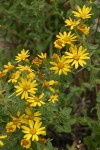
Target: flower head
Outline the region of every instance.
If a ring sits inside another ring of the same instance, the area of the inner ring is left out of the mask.
[[[91,8],[87,7],[84,5],[82,9],[78,6],[77,7],[78,12],[76,11],[72,11],[72,13],[73,13],[75,17],[77,17],[81,19],[91,18],[91,14],[92,16],[91,12],[90,14]]]
[[[10,63],[12,62],[8,62],[8,63],[9,64],[5,65],[4,66],[5,69],[2,71],[7,72],[13,69],[14,67],[15,66]]]
[[[58,95],[56,93],[55,95],[51,95],[48,101],[54,103],[57,101],[58,101]]]
[[[19,77],[21,73],[18,71],[16,72],[11,74],[11,76],[9,80],[7,81],[9,82],[16,83],[18,78],[19,78]]]
[[[39,120],[40,121],[41,120],[40,115],[41,117],[41,113],[38,111],[37,111],[33,113],[31,109],[32,108],[26,108],[25,111],[26,115],[25,113],[24,119],[24,123],[28,124],[26,123],[30,120],[36,121]]]
[[[64,31],[63,33],[59,32],[59,35],[56,35],[57,38],[61,40],[63,40],[64,43],[67,44],[71,45],[73,41],[76,41],[77,35],[76,37],[73,33],[72,35],[71,32],[68,32],[68,33]]]
[[[71,30],[80,23],[80,20],[75,21],[77,20],[73,20],[69,17],[70,18],[65,20],[66,25],[64,26],[70,26],[70,28]]]
[[[16,117],[12,115],[10,115],[12,119],[12,125],[15,125],[17,127],[15,128],[20,128],[21,124],[21,122],[23,119],[24,115],[20,115],[20,114],[19,110],[17,113],[17,117]],[[10,123],[11,123],[11,122],[10,121]]]
[[[27,79],[21,78],[21,81],[17,83],[19,84],[13,87],[17,88],[16,89],[16,96],[17,96],[21,95],[21,99],[27,99],[30,93],[31,94],[35,94],[37,89],[36,87],[37,85],[36,80]]]
[[[47,56],[47,54],[46,53],[42,53],[39,55],[37,56],[43,60],[45,60]]]
[[[42,101],[43,96],[44,98],[44,93],[43,93],[38,97],[39,96],[34,96],[34,94],[31,98],[30,96],[27,101],[32,104],[30,104],[31,108],[33,105],[33,107],[40,106],[43,104],[44,104],[46,103]]]
[[[37,65],[35,66],[40,66],[42,64],[42,60],[37,57],[36,57],[32,60],[32,64]]]
[[[45,144],[47,143],[47,139],[43,138],[40,138],[39,142]]]
[[[61,39],[57,39],[54,43],[54,47],[60,50],[61,49],[65,46],[65,42]]]
[[[29,79],[33,80],[35,77],[36,76],[34,72],[29,72],[31,73],[27,74],[27,79]]]
[[[6,73],[3,69],[1,72],[0,70],[0,78],[4,77],[5,75],[6,77],[7,71]]]
[[[31,146],[31,141],[26,139],[22,139],[20,143],[20,145],[24,148],[29,149]]]
[[[12,119],[12,122],[7,123],[6,128],[7,132],[13,132],[17,129],[15,128],[20,128],[21,124],[21,122],[23,119],[24,115],[21,115],[20,117],[20,112],[18,110],[17,115],[17,117],[16,117],[12,115],[10,115]]]
[[[46,135],[45,127],[41,127],[42,123],[43,122],[38,121],[34,122],[31,120],[29,120],[29,127],[25,126],[22,126],[22,130],[23,128],[22,132],[26,133],[25,134],[24,138],[27,140],[30,140],[32,137],[32,141],[36,141],[34,140],[39,141],[39,137],[37,136],[42,135]]]
[[[49,81],[45,80],[44,81],[42,85],[43,88],[51,87],[50,86],[55,84],[56,81],[52,80]]]
[[[71,68],[69,64],[69,61],[65,58],[64,54],[61,58],[59,56],[54,62],[50,62],[51,66],[52,65],[54,66],[49,69],[55,71],[55,74],[59,74],[59,75],[63,74],[67,75],[68,72],[70,72],[70,68]]]
[[[19,66],[15,68],[19,69],[17,70],[24,72],[25,71],[29,73],[34,71],[33,70],[32,68],[31,70],[31,66],[25,65],[26,66],[21,65],[17,65]]]
[[[17,55],[15,60],[18,62],[25,60],[30,56],[29,54],[29,50],[26,50],[26,51],[23,49],[20,54],[19,52],[18,55]]]
[[[89,33],[90,27],[88,27],[84,24],[83,24],[79,26],[77,26],[77,29],[81,31],[83,34],[88,35]]]
[[[74,64],[76,69],[80,66],[79,65],[83,67],[86,63],[86,61],[84,60],[89,59],[91,58],[87,55],[90,54],[86,52],[87,50],[88,49],[84,49],[81,45],[78,50],[76,46],[73,47],[70,47],[70,52],[65,52],[67,56],[66,57],[71,63],[72,67]]]
[[[6,128],[7,132],[14,132],[16,129],[16,125],[13,124],[13,122],[9,122],[8,124],[7,122]]]
[[[42,72],[38,72],[37,76],[38,76],[39,79],[43,79],[44,78],[44,74]]]

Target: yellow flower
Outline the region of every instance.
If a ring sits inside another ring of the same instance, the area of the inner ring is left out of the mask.
[[[40,138],[39,142],[45,144],[47,143],[47,140],[44,138]]]
[[[50,62],[51,66],[52,65],[54,66],[49,69],[55,71],[55,74],[59,74],[59,75],[63,74],[67,75],[68,72],[70,72],[70,68],[71,68],[69,64],[69,61],[65,58],[64,54],[61,58],[59,57],[54,61],[56,62]]]
[[[56,91],[54,89],[54,86],[58,85],[58,81],[50,80],[51,81],[44,80],[43,85],[42,83],[42,87],[46,89],[46,88],[50,88],[48,89],[52,92]],[[53,84],[53,88],[51,87]]]
[[[25,52],[24,48],[21,52],[22,53],[18,53],[18,57],[17,55],[15,60],[18,62],[23,61],[21,60],[26,60],[30,55],[29,54],[29,50],[26,50]]]
[[[87,55],[90,54],[86,52],[87,50],[88,49],[84,49],[81,45],[78,50],[76,46],[72,47],[70,47],[70,52],[65,52],[67,56],[66,57],[71,63],[72,67],[74,64],[76,69],[80,66],[79,65],[83,67],[86,63],[87,62],[83,60],[88,59],[89,59],[91,58]]]
[[[21,78],[21,81],[17,83],[19,84],[13,87],[17,88],[16,89],[16,96],[17,96],[21,95],[21,99],[27,99],[30,93],[31,94],[35,94],[37,89],[36,87],[37,85],[36,80],[27,79]]]
[[[78,12],[76,11],[72,11],[72,13],[73,13],[75,17],[77,17],[81,19],[91,18],[91,14],[92,16],[91,12],[90,14],[91,8],[87,7],[84,5],[82,9],[78,6],[77,7]]]
[[[43,79],[44,78],[44,74],[42,72],[38,72],[37,76],[39,79]]]
[[[55,95],[51,95],[49,100],[47,101],[54,103],[57,101],[58,101],[58,95],[56,93]]]
[[[20,112],[18,110],[17,115],[17,117],[16,117],[12,115],[10,115],[12,119],[12,122],[7,123],[6,128],[7,132],[13,132],[17,129],[15,128],[20,128],[21,124],[21,122],[23,119],[24,115],[20,116]]]
[[[24,117],[26,125],[28,121],[31,120],[35,121],[39,120],[40,121],[41,120],[40,115],[41,117],[41,113],[38,111],[37,111],[33,113],[31,109],[32,108],[26,108],[25,111],[26,113]]]
[[[70,28],[71,30],[80,23],[80,20],[75,21],[77,20],[73,20],[69,17],[70,18],[65,20],[66,25],[64,26],[70,26]]]
[[[22,139],[20,143],[20,145],[24,148],[29,149],[31,146],[31,141],[26,139]]]
[[[51,58],[55,59],[59,56],[55,53],[53,53],[51,57]]]
[[[58,49],[62,49],[65,45],[65,42],[61,39],[57,39],[54,43],[54,47]]]
[[[53,94],[55,91],[55,89],[51,87],[49,87],[49,89]]]
[[[2,135],[1,134],[0,139],[3,139],[7,138],[7,135]],[[0,140],[0,147],[5,145],[4,144],[4,143]]]
[[[17,115],[17,117],[16,117],[12,115],[10,115],[12,119],[12,124],[17,126],[16,127],[16,128],[20,128],[22,120],[23,120],[24,115],[21,115],[20,117],[20,112],[18,110]],[[11,123],[11,122],[10,121],[10,123]]]
[[[7,122],[6,128],[7,132],[14,132],[16,129],[16,125],[13,124],[13,122],[9,122],[8,124]]]
[[[47,54],[45,52],[44,54],[42,53],[39,55],[37,56],[43,60],[45,60],[47,58]]]
[[[5,68],[3,71],[7,73],[9,71],[13,69],[14,67],[11,63],[11,61],[10,63],[9,61],[7,65],[4,65],[4,69]]]
[[[31,72],[28,74],[27,75],[27,79],[29,79],[33,80],[35,77],[36,76],[35,73]]]
[[[17,68],[16,66],[17,70],[18,68],[19,70],[25,72],[23,71],[32,72],[35,70],[31,69],[31,66],[25,65],[26,66],[20,65],[19,64]]]
[[[59,32],[59,35],[56,35],[57,38],[63,40],[65,44],[70,44],[71,45],[73,41],[76,41],[77,35],[76,37],[73,33],[72,35],[71,32],[68,32],[68,33],[64,31],[63,33]]]
[[[42,124],[43,123],[38,121],[34,122],[31,120],[29,120],[29,127],[26,126],[22,126],[22,130],[23,128],[22,133],[23,131],[26,135],[23,137],[27,140],[28,140],[32,138],[32,141],[36,141],[34,140],[39,141],[39,137],[37,136],[42,135],[46,135],[45,127],[41,127]]]
[[[51,81],[44,80],[43,84],[42,85],[43,88],[46,88],[50,86],[55,84],[55,81],[53,80],[49,80]]]
[[[43,96],[44,98],[44,93],[43,93],[38,97],[33,95],[32,97],[28,97],[28,100],[27,101],[32,104],[30,104],[31,108],[33,106],[34,107],[39,106],[39,107],[43,104],[44,104],[46,103],[42,101]]]
[[[83,34],[88,35],[89,33],[90,27],[87,27],[84,23],[83,25],[77,26],[77,29],[81,31]]]
[[[9,82],[16,83],[18,78],[19,78],[21,73],[18,71],[16,72],[11,74],[11,78],[7,81]]]
[[[7,72],[3,71],[0,71],[0,78],[4,77],[5,75],[6,77]]]
[[[32,60],[32,64],[37,65],[35,66],[40,66],[42,64],[42,60],[37,57],[36,57]]]

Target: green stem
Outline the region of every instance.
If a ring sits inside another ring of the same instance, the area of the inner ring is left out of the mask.
[[[15,92],[9,96],[7,97],[10,98],[15,94]]]
[[[76,29],[74,29],[75,32],[79,40],[83,45],[83,46],[87,48],[87,44],[84,39],[84,38],[79,35]]]

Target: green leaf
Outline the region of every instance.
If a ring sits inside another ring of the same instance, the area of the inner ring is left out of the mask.
[[[89,137],[84,138],[84,142],[90,149],[91,150],[97,150],[97,146],[95,142],[93,140],[91,136],[87,136]]]
[[[49,141],[51,140],[49,140],[46,147],[46,150],[58,150],[58,148],[55,148],[53,147],[51,142]]]
[[[69,118],[70,116],[70,114],[72,110],[72,108],[68,108],[64,107],[64,108],[60,110],[60,116],[65,116],[63,117]]]
[[[88,44],[88,48],[91,50],[94,50],[98,48],[99,46],[99,44],[94,45],[90,44]]]
[[[62,125],[60,125],[56,126],[57,132],[61,132],[70,133],[71,131],[71,125],[67,122]]]

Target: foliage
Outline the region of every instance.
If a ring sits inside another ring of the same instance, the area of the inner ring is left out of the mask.
[[[61,22],[64,20],[57,14],[61,12],[60,7],[60,4],[63,8],[63,3],[58,1],[56,2],[55,3],[44,0],[26,0],[22,1],[18,0],[17,2],[14,0],[15,1],[10,0],[9,2],[4,0],[1,1],[0,10],[1,17],[0,20],[0,29],[1,34],[5,39],[8,43],[9,42],[14,52],[11,53],[15,53],[15,49],[19,50],[24,47],[24,48],[29,49],[31,50],[33,54],[36,54],[37,52],[46,51],[49,53],[52,51],[53,47],[53,39],[55,35],[58,31],[60,27],[60,26],[57,25],[62,23]],[[59,10],[60,12],[58,12],[58,8],[57,7],[57,12],[55,6],[59,7]]]
[[[0,145],[1,150],[21,150],[26,149],[33,150],[58,150],[56,149],[73,150],[79,149],[98,150],[100,147],[100,75],[100,56],[99,30],[99,5],[91,0],[87,1],[88,0],[82,1],[74,0],[66,2],[62,2],[53,0],[48,1],[41,0],[27,1],[27,0],[20,2],[19,0],[15,2],[11,0],[9,2],[2,0],[2,5],[0,5],[0,13],[2,14],[1,21],[1,35],[5,37],[5,40],[12,41],[13,46],[12,51],[11,58],[6,59],[3,57],[1,58],[0,85]],[[4,53],[5,49],[0,52],[1,55],[5,55]],[[96,18],[98,22],[93,25]],[[16,54],[14,49],[18,50]],[[72,139],[68,142],[69,137]],[[22,48],[21,52],[18,51]],[[61,141],[59,140],[63,137]]]

